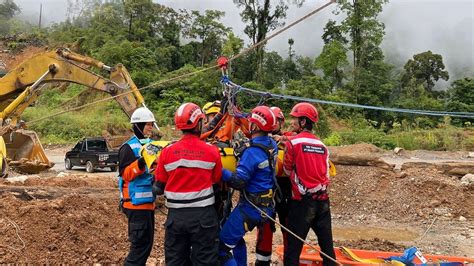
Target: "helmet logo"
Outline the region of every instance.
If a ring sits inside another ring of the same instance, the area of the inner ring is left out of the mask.
[[[196,108],[191,114],[189,120],[192,123],[194,123],[197,118],[201,116],[202,112],[199,108]]]
[[[252,117],[251,115],[252,118],[257,120],[258,121],[263,125],[261,126],[265,126],[267,123],[267,122],[263,117],[256,113],[252,113]]]

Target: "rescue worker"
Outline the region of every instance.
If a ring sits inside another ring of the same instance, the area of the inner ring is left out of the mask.
[[[297,135],[288,137],[283,163],[285,173],[290,176],[292,187],[292,199],[289,212],[288,229],[303,239],[305,239],[310,228],[315,232],[321,251],[335,259],[332,234],[330,206],[327,188],[329,184],[329,153],[327,147],[312,132],[314,126],[318,119],[318,111],[312,104],[303,102],[295,105],[292,109],[290,115],[293,117],[291,123],[293,131],[297,132]],[[299,265],[299,259],[303,244],[302,242],[290,234],[288,234],[288,243],[287,248],[284,254],[284,265]],[[322,254],[323,265],[335,265],[332,261]]]
[[[270,220],[258,227],[257,235],[256,254],[256,259],[255,266],[271,265],[271,261],[273,233],[274,233],[276,229],[273,221]],[[277,161],[279,171],[276,174],[276,179],[282,196],[275,203],[275,208],[280,223],[287,228],[288,210],[289,212],[288,205],[291,198],[291,183],[288,176],[284,176],[282,162],[279,158]],[[295,134],[292,132],[287,132],[281,131],[285,121],[284,115],[280,108],[275,106],[270,108],[277,119],[276,127],[272,132],[272,138],[280,143],[284,147],[284,143],[287,139],[286,137]],[[287,242],[287,232],[283,229],[281,229],[283,236],[283,241],[284,247],[286,250]]]
[[[222,178],[228,185],[240,191],[241,196],[238,204],[231,213],[224,225],[220,234],[220,239],[219,254],[222,265],[247,265],[247,261],[246,246],[243,237],[247,231],[251,231],[257,226],[266,222],[267,217],[249,203],[250,202],[272,217],[274,210],[273,190],[275,186],[274,168],[278,149],[274,140],[269,137],[269,133],[274,129],[276,121],[274,114],[268,106],[258,106],[252,110],[249,120],[251,133],[251,138],[250,145],[242,152],[240,160],[235,173],[224,168]]]
[[[126,265],[145,265],[148,257],[152,249],[154,236],[154,220],[155,198],[152,193],[153,175],[150,173],[145,160],[141,153],[142,147],[151,141],[149,137],[152,133],[153,127],[155,120],[153,113],[145,107],[140,107],[134,111],[131,117],[131,122],[134,134],[129,140],[120,147],[119,152],[119,187],[121,194],[120,207],[127,217],[128,221],[128,239],[130,242],[130,249],[124,263]]]
[[[245,117],[234,114],[237,113],[241,113],[235,105],[235,101],[233,98],[229,103],[228,97],[224,97],[221,102],[220,110],[213,118],[203,129],[201,136],[201,139],[208,139],[218,141],[217,145],[221,147],[230,147],[229,143],[237,131],[241,130],[245,136],[250,137],[249,126],[248,120]],[[232,115],[227,111],[230,103],[232,106]]]
[[[208,102],[204,105],[202,109],[206,117],[205,116],[204,127],[205,127],[209,124],[216,115],[216,114],[220,112],[221,108],[221,102],[219,101],[215,101],[213,102]]]
[[[184,103],[177,110],[174,118],[176,128],[182,131],[183,135],[179,141],[166,147],[161,151],[155,174],[155,193],[159,195],[164,194],[169,212],[165,224],[165,255],[166,265],[219,265],[218,254],[218,234],[219,226],[216,212],[213,205],[215,201],[213,185],[220,181],[222,172],[222,165],[220,155],[217,148],[199,139],[203,121],[205,116],[199,106],[193,103]]]

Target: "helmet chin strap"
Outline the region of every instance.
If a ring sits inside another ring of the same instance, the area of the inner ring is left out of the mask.
[[[132,125],[141,133],[144,138],[142,139],[143,138],[139,138],[139,139],[142,144],[150,142],[149,141],[149,137],[147,137],[144,133],[139,127],[136,123]]]

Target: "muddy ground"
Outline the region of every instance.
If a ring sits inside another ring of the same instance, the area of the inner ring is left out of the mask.
[[[452,176],[439,170],[435,164],[445,161],[460,161],[474,165],[474,160],[465,152],[435,152],[417,151],[396,155],[389,151],[380,151],[358,146],[345,148],[342,152],[375,153],[388,162],[399,165],[394,171],[374,166],[359,166],[337,165],[338,175],[333,178],[330,192],[335,244],[354,248],[390,251],[400,251],[411,246],[417,246],[424,253],[453,255],[474,257],[474,186],[461,184],[459,176]],[[117,263],[121,263],[128,250],[126,217],[118,211],[118,194],[116,174],[104,170],[99,173],[89,174],[82,169],[64,171],[62,161],[66,146],[47,150],[48,156],[57,163],[54,169],[39,175],[22,176],[12,171],[9,179],[0,180],[0,263]],[[156,212],[156,230],[154,247],[149,260],[149,264],[158,263],[163,260],[163,246],[165,210],[161,209]],[[253,257],[255,231],[247,235],[249,256]],[[278,229],[275,238],[275,245],[282,243],[281,233]],[[431,163],[419,164],[403,167],[403,163],[415,161]],[[311,233],[308,238],[315,243],[315,236]]]

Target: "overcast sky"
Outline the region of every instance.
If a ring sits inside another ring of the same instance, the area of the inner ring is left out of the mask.
[[[474,77],[474,0],[392,0],[386,4],[380,18],[385,24],[386,35],[382,44],[386,57],[390,59],[391,63],[402,65],[415,54],[429,50],[442,55],[449,71],[468,73]],[[287,40],[292,37],[295,41],[294,48],[297,54],[312,56],[319,55],[323,43],[321,37],[325,23],[330,18],[341,21],[341,17],[333,14],[334,6],[331,6],[270,41],[267,47],[270,50],[275,50],[286,56],[288,47]],[[235,33],[240,37],[247,40],[243,30],[245,26],[240,19],[240,10],[233,4],[232,0],[153,0],[155,2],[175,8],[181,8],[203,11],[207,9],[214,9],[227,12],[222,21],[225,25],[232,27]],[[22,8],[22,17],[37,21],[40,3],[43,3],[43,19],[46,23],[59,22],[65,19],[67,8],[67,0],[14,0]],[[290,6],[287,16],[287,22],[291,22],[325,3],[327,0],[306,0],[301,8]]]

